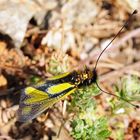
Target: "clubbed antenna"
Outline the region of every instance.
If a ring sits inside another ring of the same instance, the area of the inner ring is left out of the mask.
[[[118,32],[110,42],[102,51],[98,57],[96,63],[95,64],[94,71],[96,71],[98,63],[102,55],[105,51],[112,43],[121,32],[128,24],[131,19],[133,16],[133,15],[137,13],[137,10],[132,11],[134,12],[129,16],[129,18],[124,24]],[[140,106],[136,105],[121,97],[109,92],[103,90],[99,85],[97,81],[95,81],[95,82],[97,86],[101,91],[105,93],[116,97],[123,100],[128,103],[137,108],[139,108]]]

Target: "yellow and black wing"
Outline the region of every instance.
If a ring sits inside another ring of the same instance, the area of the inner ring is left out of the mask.
[[[61,82],[66,80],[60,80],[62,79],[62,75],[60,79],[60,77],[49,79],[48,80],[46,83],[32,87],[31,86],[24,89],[21,94],[20,102],[19,106],[18,117],[19,121],[24,122],[35,118],[44,111],[48,108],[52,106],[55,103],[61,100],[65,97],[72,93],[76,90],[76,86],[74,84],[66,82]],[[65,77],[64,75],[63,77]]]

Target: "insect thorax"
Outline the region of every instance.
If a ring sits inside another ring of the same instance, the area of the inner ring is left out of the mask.
[[[79,87],[80,86],[89,85],[96,81],[97,77],[96,71],[94,70],[85,69],[84,71],[79,71],[75,72],[74,76],[73,74],[74,84],[77,85]]]

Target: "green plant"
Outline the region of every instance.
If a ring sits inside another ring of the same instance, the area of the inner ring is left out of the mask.
[[[98,95],[99,93],[99,91],[97,87],[93,84],[93,85],[85,87],[84,88],[79,90],[74,94],[72,95],[73,99],[72,98],[70,109],[69,111],[77,112],[75,113],[75,117],[71,122],[72,129],[71,134],[76,140],[104,140],[108,137],[109,137],[111,133],[108,129],[109,125],[108,127],[107,119],[106,118],[102,116],[99,117],[96,113],[96,100],[93,98],[91,97]]]
[[[95,120],[96,121],[91,121],[93,122],[89,124],[85,119],[81,119],[77,118],[72,121],[72,129],[73,127],[71,134],[73,137],[74,138],[77,140],[104,140],[109,137],[111,133],[108,129],[107,119],[103,117],[100,118]]]
[[[138,78],[134,76],[126,76],[124,77],[123,77],[119,83],[115,85],[115,90],[117,95],[126,100],[131,102],[134,101],[140,101],[140,82]],[[112,114],[126,113],[129,112],[132,107],[131,105],[124,101],[120,99],[115,98],[111,98],[109,101],[112,112]]]
[[[69,62],[68,55],[64,54],[66,53],[60,52],[55,52],[57,53],[53,53],[53,54],[49,61],[48,65],[48,69],[47,72],[48,70],[51,74],[56,75],[66,72],[70,71],[69,70]]]
[[[126,76],[122,77],[120,81],[115,86],[115,90],[117,95],[120,96],[120,97],[132,102],[133,101],[140,101],[140,79],[139,81],[138,77],[134,76],[130,75],[132,76]],[[120,99],[114,98],[111,97],[109,100],[110,107],[111,109],[110,114],[112,115],[108,116],[111,119],[115,119],[116,117],[117,121],[121,115],[121,118],[127,114],[130,114],[130,112],[134,111],[134,107],[126,102]],[[125,126],[124,121],[120,119],[118,123],[118,121],[110,125],[117,127],[113,129],[115,129],[115,132],[113,131],[111,136],[115,139],[119,140],[123,140],[124,138]]]

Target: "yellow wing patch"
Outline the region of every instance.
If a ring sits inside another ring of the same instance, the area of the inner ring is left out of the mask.
[[[25,94],[30,96],[28,97],[30,98],[28,98],[23,102],[29,104],[41,101],[48,98],[49,97],[47,93],[32,87],[28,87],[26,88],[25,89]]]
[[[75,86],[76,85],[73,85],[69,83],[61,83],[63,84],[59,84],[49,87],[47,91],[49,94],[54,94],[62,92],[65,90]]]
[[[67,96],[75,92],[76,89],[77,91],[77,88],[76,88],[72,89],[72,90],[68,92],[63,96],[59,99],[57,100],[59,101],[63,99]]]
[[[32,109],[31,106],[26,106],[22,108],[22,110],[23,114],[27,114],[31,112]]]
[[[38,96],[44,96],[48,95],[44,92],[40,90],[35,89],[37,88],[32,87],[28,87],[26,88],[25,89],[25,93],[28,95],[34,95],[34,97],[37,93]]]
[[[52,78],[47,78],[47,80],[56,80],[64,77],[70,74],[70,72],[69,72],[55,76],[51,77]]]

